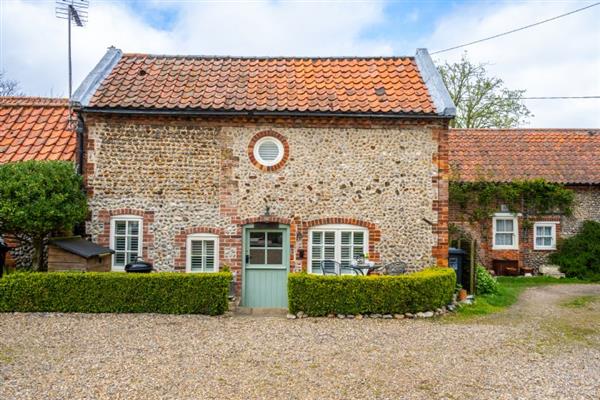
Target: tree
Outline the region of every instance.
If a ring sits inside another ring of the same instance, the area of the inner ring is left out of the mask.
[[[19,90],[19,85],[18,81],[6,79],[3,72],[0,72],[0,96],[22,96],[25,94]]]
[[[446,63],[439,67],[440,73],[444,82],[457,109],[457,116],[451,123],[451,127],[462,128],[511,128],[525,122],[532,115],[528,108],[521,102],[525,90],[512,90],[505,88],[502,79],[487,76],[486,64],[472,64],[464,53],[460,61],[452,64]]]
[[[0,165],[0,234],[11,234],[24,243],[31,243],[34,249],[33,270],[44,270],[43,254],[47,239],[50,234],[57,233],[63,234],[72,232],[73,227],[84,220],[87,214],[87,203],[83,188],[82,178],[76,173],[72,163],[63,161],[31,161]]]

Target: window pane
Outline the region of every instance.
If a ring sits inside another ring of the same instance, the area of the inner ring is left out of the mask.
[[[496,219],[496,230],[497,232],[501,232],[505,230],[505,226],[504,222],[506,221],[502,220],[498,219],[497,221]]]
[[[323,256],[322,247],[318,246],[313,246],[312,249],[312,258],[313,260],[316,259],[318,260],[323,258]]]
[[[261,249],[250,249],[250,263],[253,264],[265,264],[265,250]]]
[[[251,232],[250,235],[250,246],[253,247],[264,247],[265,245],[265,233],[263,232]]]
[[[191,243],[191,255],[194,256],[200,256],[203,254],[202,247],[202,241],[200,240],[192,240]]]
[[[128,234],[131,235],[138,235],[139,231],[139,222],[137,221],[128,221]]]
[[[324,244],[329,245],[335,245],[335,232],[331,231],[327,232],[324,232]]]
[[[312,235],[312,243],[315,244],[321,244],[322,242],[322,232],[313,232]]]
[[[548,246],[548,247],[552,245],[552,241],[551,237],[544,237],[543,240],[543,244],[544,246]]]
[[[513,244],[513,234],[499,233],[496,236],[496,244],[499,245],[509,246]]]
[[[136,236],[130,237],[132,236],[128,236],[127,239],[128,244],[127,249],[130,251],[138,251],[139,249],[138,237]]]
[[[130,252],[132,253],[128,253],[128,257],[127,261],[128,263],[132,263],[136,261],[137,261],[138,255],[138,253],[136,252]]]
[[[543,234],[543,227],[541,226],[537,226],[536,229],[536,235],[538,236],[542,236]]]
[[[353,258],[362,258],[364,255],[362,244],[359,248],[359,246],[355,246],[353,250]]]
[[[206,240],[205,242],[204,240],[205,248],[205,254],[206,256],[215,257],[215,242],[212,240]]]
[[[344,245],[349,245],[351,242],[351,237],[352,233],[350,232],[341,232],[341,244]]]
[[[341,256],[342,260],[346,259],[346,260],[351,258],[351,247],[347,246],[342,246],[341,251]]]
[[[214,271],[215,263],[215,258],[212,256],[207,256],[205,262],[205,271],[210,272]]]
[[[318,260],[313,259],[312,263],[311,261],[312,271],[314,273],[320,274],[322,273],[320,265],[320,261]]]
[[[544,226],[546,227],[543,227],[543,232],[544,236],[552,236],[552,227],[548,226]]]
[[[282,256],[283,250],[281,249],[270,249],[268,250],[267,251],[267,264],[273,264],[278,265],[282,264]]]
[[[193,255],[192,257],[191,255],[190,266],[192,271],[202,271],[202,256],[197,256]]]
[[[118,235],[125,235],[126,233],[126,221],[115,221],[115,234]]]
[[[115,248],[114,250],[118,251],[122,251],[126,250],[126,238],[124,237],[115,237]]]
[[[505,231],[508,232],[512,232],[513,230],[513,220],[505,220]]]
[[[279,155],[279,147],[274,141],[270,140],[266,140],[260,144],[258,149],[258,153],[261,159],[265,161],[272,161],[276,160]]]
[[[356,246],[360,246],[362,249],[362,247],[364,244],[364,232],[354,232],[353,244]]]
[[[283,233],[281,232],[269,232],[268,235],[268,247],[282,247],[283,245]]]
[[[333,246],[325,246],[323,250],[324,250],[323,259],[327,259],[332,260],[335,258],[335,247]]]
[[[124,266],[125,264],[125,253],[123,252],[116,252],[115,255],[115,265],[118,266]]]
[[[537,237],[536,240],[536,244],[537,246],[541,246],[545,245],[543,243],[543,238],[541,237]]]

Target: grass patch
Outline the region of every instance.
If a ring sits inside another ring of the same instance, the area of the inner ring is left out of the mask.
[[[12,362],[14,358],[13,354],[14,352],[9,348],[4,346],[0,346],[0,365],[3,364],[8,364]]]
[[[569,308],[582,308],[587,307],[593,303],[600,302],[600,296],[589,295],[587,296],[583,296],[572,299],[561,303],[561,306]]]
[[[476,298],[473,305],[463,306],[458,310],[457,318],[462,319],[467,319],[473,317],[486,315],[502,311],[516,302],[521,294],[526,288],[533,287],[557,284],[589,283],[587,281],[574,278],[556,278],[541,276],[536,277],[498,277],[498,293],[493,294],[476,296]]]

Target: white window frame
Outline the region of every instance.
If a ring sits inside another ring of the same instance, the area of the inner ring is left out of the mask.
[[[202,273],[219,272],[219,261],[220,255],[219,240],[219,236],[215,234],[206,233],[188,234],[186,241],[186,273]],[[203,266],[203,271],[192,271],[191,266],[191,243],[193,240],[214,241],[214,271],[205,271]]]
[[[137,221],[139,225],[138,240],[138,257],[143,257],[143,218],[139,216],[133,215],[120,215],[111,217],[110,224],[110,248],[116,251],[116,247],[115,226],[116,221]],[[124,271],[124,266],[115,266],[115,259],[116,253],[114,253],[111,258],[111,271]],[[126,263],[127,265],[127,258]]]
[[[534,250],[556,250],[556,243],[557,239],[556,234],[556,226],[558,222],[548,221],[542,221],[538,222],[535,222],[533,229],[534,229],[533,236],[534,246]],[[537,245],[537,227],[551,227],[551,241],[552,241],[550,246]]]
[[[335,231],[335,249],[334,260],[341,263],[341,232],[361,232],[364,234],[363,253],[368,253],[369,249],[369,232],[367,228],[361,226],[348,224],[328,224],[324,225],[320,225],[309,228],[307,268],[309,273],[313,273],[312,268],[312,247],[313,233],[316,232]]]
[[[518,216],[514,214],[510,213],[498,213],[494,215],[492,220],[493,224],[492,249],[495,250],[519,250],[519,235]],[[496,244],[496,220],[513,220],[513,245],[500,245]]]
[[[283,159],[284,155],[284,148],[283,144],[280,140],[273,136],[266,136],[259,139],[255,144],[253,150],[253,154],[256,161],[265,166],[273,166],[278,164]],[[271,141],[275,143],[278,148],[279,153],[276,159],[271,161],[263,160],[259,153],[259,149],[260,145],[267,141]]]

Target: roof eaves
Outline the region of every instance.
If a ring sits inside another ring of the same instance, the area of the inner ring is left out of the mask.
[[[75,92],[72,99],[72,104],[83,107],[88,106],[93,95],[103,81],[110,73],[114,67],[122,57],[122,51],[112,46],[110,46],[102,58],[94,68],[87,76],[80,85]]]
[[[426,48],[421,48],[416,51],[415,60],[416,62],[422,77],[428,89],[435,106],[438,114],[450,117],[456,117],[456,108],[445,85],[439,72],[435,66]]]
[[[322,117],[346,117],[381,118],[423,118],[444,119],[451,118],[451,116],[436,114],[438,113],[414,113],[410,112],[394,113],[371,113],[349,112],[287,111],[237,110],[186,109],[169,109],[147,108],[120,108],[98,107],[86,107],[85,111],[91,113],[104,113],[140,115],[157,115],[190,116],[257,116]]]

